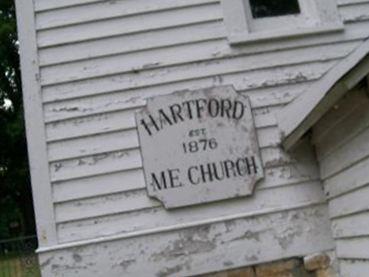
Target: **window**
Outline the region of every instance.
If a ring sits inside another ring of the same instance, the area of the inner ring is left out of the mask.
[[[336,0],[222,0],[224,15],[224,20],[227,28],[229,40],[231,44],[243,43],[253,41],[265,40],[314,34],[317,33],[338,31],[343,30],[343,25],[338,15],[336,4]]]
[[[278,16],[288,15],[295,14],[300,14],[300,9],[299,5],[298,0],[250,0],[250,5],[253,18],[258,18]]]

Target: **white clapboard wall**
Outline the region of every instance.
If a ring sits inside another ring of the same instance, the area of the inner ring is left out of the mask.
[[[369,225],[369,96],[367,87],[362,87],[348,93],[328,114],[323,117],[314,129],[314,139],[321,168],[321,175],[324,182],[324,187],[328,200],[333,234],[337,247],[337,256],[340,261],[341,270],[344,277],[367,277],[369,270]]]
[[[32,126],[33,120],[43,120],[41,141],[35,141],[39,148],[29,151],[35,161],[46,150],[49,173],[47,177],[34,172],[34,179],[40,178],[42,185],[33,183],[36,209],[39,213],[38,224],[42,270],[53,276],[101,276],[110,270],[111,276],[119,276],[122,271],[139,276],[204,273],[332,249],[334,245],[331,236],[326,204],[313,151],[306,141],[295,153],[288,155],[279,147],[280,139],[275,113],[310,86],[369,36],[369,0],[338,0],[340,14],[345,24],[345,32],[262,42],[232,47],[228,44],[220,0],[34,0],[32,7],[18,4],[18,20],[34,23],[27,34],[38,47],[27,49],[36,56],[29,67],[37,83],[33,88],[43,107],[37,107],[37,100],[26,98],[25,103],[29,116],[40,111],[39,116],[27,119],[27,125]],[[169,211],[165,210],[160,203],[147,197],[144,184],[140,151],[133,112],[145,105],[146,98],[185,89],[196,89],[232,84],[236,90],[249,96],[252,104],[266,177],[257,186],[254,196]],[[40,189],[50,187],[50,195],[38,193]],[[350,241],[342,240],[341,250]]]

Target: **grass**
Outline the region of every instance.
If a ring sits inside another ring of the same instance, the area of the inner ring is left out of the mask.
[[[37,256],[32,254],[26,255],[16,255],[0,256],[0,277],[41,277],[38,264]]]

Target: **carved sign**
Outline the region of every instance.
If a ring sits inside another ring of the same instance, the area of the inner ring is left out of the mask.
[[[230,86],[194,91],[183,91],[168,95],[149,99],[146,107],[137,113],[136,117],[148,195],[161,201],[168,208],[172,208],[243,196],[252,194],[256,182],[263,177],[263,169],[251,110],[248,98],[239,94]]]

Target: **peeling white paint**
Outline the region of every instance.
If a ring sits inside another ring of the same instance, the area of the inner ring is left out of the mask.
[[[369,36],[367,25],[369,1],[339,1],[339,12],[345,24],[345,32],[317,36],[301,37],[230,47],[219,0],[127,0],[123,1],[75,0],[36,0],[31,3],[18,5],[17,12],[20,16],[21,37],[28,50],[21,53],[23,62],[33,62],[29,70],[24,71],[26,81],[33,82],[27,89],[25,105],[28,110],[27,125],[40,135],[29,142],[31,158],[37,161],[42,155],[44,168],[41,180],[33,178],[34,193],[41,250],[40,259],[44,276],[181,276],[211,272],[328,250],[334,247],[329,228],[328,213],[313,149],[305,142],[292,154],[285,154],[280,146],[280,136],[275,115],[279,109],[302,93],[309,93],[309,87]],[[232,84],[238,92],[246,94],[250,99],[266,177],[257,187],[254,197],[228,200],[170,211],[165,210],[160,202],[150,199],[146,194],[134,112],[145,105],[148,98],[186,89],[193,90]],[[350,222],[336,220],[334,236],[346,236],[345,228]],[[334,195],[347,191],[334,188],[327,182],[326,191]],[[361,185],[366,176],[358,175],[357,183]],[[358,172],[359,167],[353,167],[351,172]],[[360,222],[361,216],[357,216],[352,219]],[[47,188],[37,194],[40,187]]]

